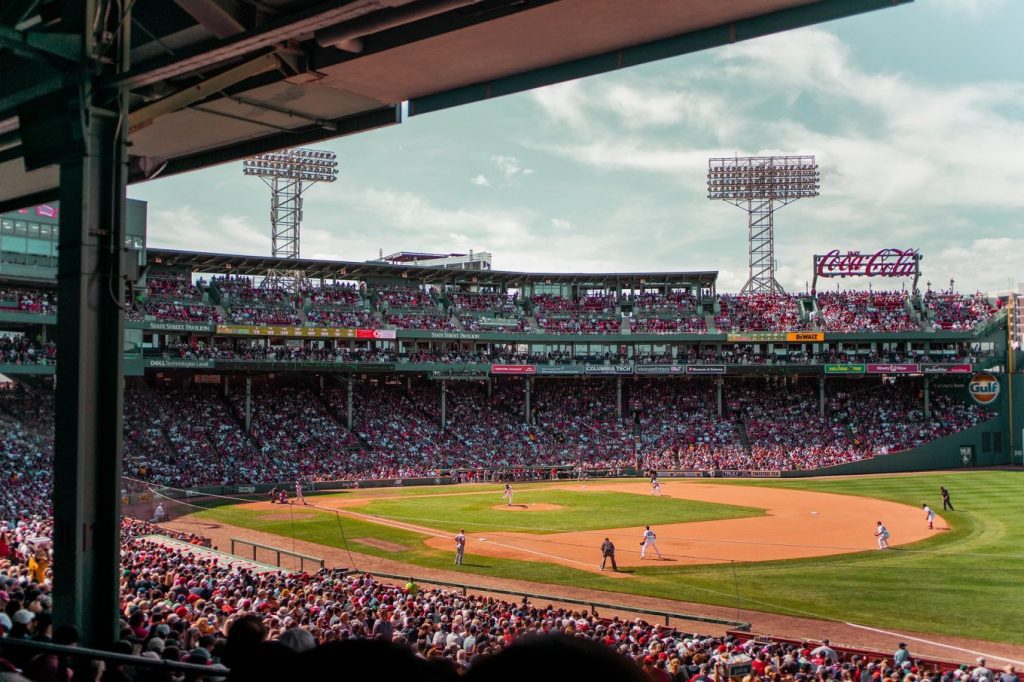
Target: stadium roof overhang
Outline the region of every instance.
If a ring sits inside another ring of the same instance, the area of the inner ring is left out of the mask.
[[[665,58],[911,1],[895,0],[474,0],[171,0],[131,3],[131,69],[106,83],[130,91],[130,181],[134,182],[218,164],[269,150],[302,145],[398,123],[401,102],[407,101],[413,115]],[[81,36],[61,31],[60,8],[78,0],[11,0],[0,7],[0,165],[0,211],[52,200],[57,196],[58,161],[33,148],[47,133],[47,112],[73,101],[81,80],[76,77]]]
[[[151,265],[196,273],[232,275],[263,276],[273,271],[291,270],[302,271],[307,278],[334,280],[363,280],[384,279],[406,280],[411,283],[436,285],[453,284],[498,285],[506,287],[545,284],[606,284],[610,286],[635,288],[644,285],[683,283],[713,287],[717,279],[717,271],[629,273],[533,273],[487,270],[468,270],[368,262],[354,262],[280,258],[200,253],[175,250],[147,249],[147,262]]]

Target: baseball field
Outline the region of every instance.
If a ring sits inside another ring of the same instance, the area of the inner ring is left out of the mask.
[[[648,481],[634,479],[517,483],[512,505],[501,499],[501,484],[355,490],[309,496],[309,506],[227,501],[176,520],[178,528],[237,535],[246,529],[262,539],[277,535],[279,547],[314,546],[334,564],[358,567],[359,557],[384,557],[414,567],[452,571],[471,577],[489,576],[610,592],[609,601],[628,603],[631,594],[870,626],[886,632],[930,633],[1012,644],[1024,643],[1024,474],[1008,471],[966,472],[795,480],[662,480],[662,496],[651,495]],[[614,542],[620,572],[600,571],[600,544],[606,536]],[[640,559],[640,538],[646,524],[656,532],[661,559],[651,550]],[[468,538],[464,565],[453,566],[454,534],[463,528]],[[879,519],[890,529],[892,549],[878,550],[874,532]],[[939,486],[949,488],[956,511],[942,511]],[[921,506],[925,502],[938,512],[934,530],[928,528]]]

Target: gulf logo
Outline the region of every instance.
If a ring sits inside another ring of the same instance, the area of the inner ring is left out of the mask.
[[[986,372],[982,372],[974,375],[968,385],[968,391],[976,403],[983,405],[990,405],[998,398],[1000,391],[1000,385],[997,378],[991,374]]]

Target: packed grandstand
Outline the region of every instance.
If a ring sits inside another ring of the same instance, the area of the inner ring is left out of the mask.
[[[828,639],[812,642],[752,636],[740,631],[707,636],[635,619],[601,616],[595,610],[551,605],[526,599],[513,601],[408,583],[403,586],[377,580],[368,574],[322,569],[314,574],[276,571],[224,560],[206,550],[206,538],[127,518],[121,523],[120,653],[135,653],[157,661],[186,662],[209,667],[208,680],[231,669],[231,679],[275,679],[301,669],[329,664],[351,670],[399,671],[393,679],[453,680],[464,674],[492,672],[494,662],[514,662],[514,645],[523,646],[532,636],[561,634],[589,648],[573,650],[571,643],[558,643],[544,670],[572,673],[588,662],[613,679],[709,682],[713,679],[832,680],[847,682],[917,681],[940,682],[1020,682],[1012,666],[995,673],[982,657],[971,665],[920,659],[901,642],[892,655],[833,646]],[[2,644],[22,638],[73,646],[78,638],[73,628],[52,624],[52,570],[46,545],[53,529],[50,520],[24,517],[0,533],[0,665],[5,672],[20,669],[32,680],[60,680],[57,656]],[[86,661],[75,670],[76,679],[169,680],[170,674],[120,664],[105,672]],[[637,664],[637,674],[617,667],[611,651]],[[538,666],[540,652],[527,650],[529,666]]]
[[[145,334],[141,358],[186,363],[126,378],[123,431],[126,490],[449,476],[466,481],[648,471],[717,473],[810,470],[907,451],[990,420],[995,414],[942,391],[928,393],[922,373],[820,377],[822,366],[973,367],[991,352],[973,333],[1000,313],[1001,301],[953,292],[842,291],[794,295],[724,295],[696,287],[578,291],[572,295],[460,287],[339,282],[304,285],[292,293],[242,276],[193,277],[158,273],[135,291],[125,317]],[[531,633],[559,632],[592,640],[634,659],[651,678],[697,680],[729,656],[749,652],[759,673],[866,681],[900,672],[946,682],[973,675],[913,660],[909,666],[793,643],[694,635],[640,621],[599,618],[592,612],[388,585],[361,574],[260,572],[202,553],[209,539],[125,518],[121,537],[123,645],[153,658],[245,668],[246,662],[230,659],[234,629],[264,642],[260,655],[285,660],[317,645],[365,639],[392,640],[455,675]],[[6,529],[0,542],[0,628],[11,637],[42,633],[48,628],[54,404],[52,381],[27,373],[0,390],[0,458],[7,464],[0,514]],[[0,339],[0,361],[7,366],[47,367],[60,360],[57,348],[40,326],[25,326],[26,315],[55,315],[59,304],[51,291],[13,284],[0,288],[0,315],[16,312],[20,328]],[[264,328],[402,330],[399,336],[305,338]],[[28,656],[11,649],[1,656],[44,680],[55,659]],[[679,365],[715,367],[714,376],[669,376]],[[304,362],[347,370],[314,375],[288,371]],[[486,370],[495,366],[531,370],[527,376],[505,376]],[[808,332],[807,342],[783,343],[793,332]],[[221,334],[231,324],[251,331],[244,335]],[[187,361],[213,362],[196,370]],[[196,545],[195,552],[167,540]],[[221,372],[216,362],[236,363]]]

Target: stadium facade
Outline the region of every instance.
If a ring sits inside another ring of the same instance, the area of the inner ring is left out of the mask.
[[[439,408],[440,429],[447,428],[445,397],[453,382],[481,382],[489,395],[496,382],[521,382],[522,419],[532,421],[531,398],[540,382],[575,381],[605,382],[615,395],[617,418],[624,424],[639,418],[630,404],[631,387],[652,380],[706,383],[718,418],[728,418],[731,383],[754,378],[815,385],[821,416],[831,408],[826,388],[836,381],[913,382],[926,418],[935,395],[947,395],[987,413],[984,422],[900,453],[819,469],[782,471],[784,476],[1006,465],[1020,462],[1022,412],[1020,375],[1014,373],[1007,328],[1014,326],[1013,307],[996,302],[984,313],[953,325],[926,295],[902,297],[881,318],[875,300],[853,314],[854,303],[806,294],[781,299],[788,309],[718,293],[716,272],[584,273],[532,273],[425,266],[421,263],[294,260],[288,267],[303,271],[307,287],[298,295],[270,293],[260,287],[261,278],[282,266],[275,258],[145,249],[145,203],[129,203],[129,249],[141,267],[127,299],[124,374],[160,386],[212,384],[246,393],[242,418],[247,432],[252,420],[251,386],[285,378],[323,387],[325,380],[347,387],[347,401],[338,418],[347,429],[353,429],[353,387],[428,381]],[[56,324],[55,245],[59,207],[53,204],[0,215],[0,332],[46,344]],[[1,374],[52,386],[56,361],[51,354],[0,364]]]

